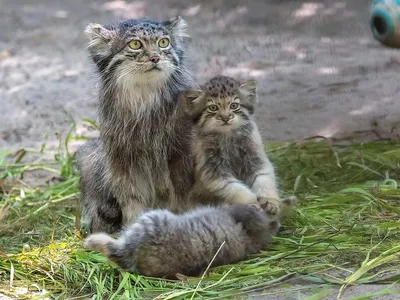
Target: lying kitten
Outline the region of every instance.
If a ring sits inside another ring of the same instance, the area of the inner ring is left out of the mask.
[[[265,154],[264,146],[253,116],[256,99],[256,82],[251,80],[241,84],[232,78],[223,76],[216,76],[203,85],[201,90],[188,90],[184,95],[186,111],[197,126],[197,132],[195,146],[196,163],[195,170],[195,183],[190,196],[193,202],[207,203],[250,204],[261,205],[267,214],[279,217],[282,203],[279,198],[273,166]],[[285,199],[285,204],[294,205],[295,197]]]
[[[188,212],[182,215],[177,215],[163,209],[151,210],[144,213],[131,225],[122,234],[119,238],[115,239],[104,233],[96,233],[87,237],[85,241],[85,247],[100,252],[123,269],[129,272],[136,272],[146,276],[175,279],[177,274],[182,274],[188,276],[198,276],[205,270],[214,256],[218,252],[212,266],[230,264],[245,259],[247,255],[256,253],[263,249],[279,229],[278,222],[271,222],[262,209],[253,206],[236,204],[238,205],[225,205],[217,207],[201,207]],[[217,250],[225,242],[220,251]]]

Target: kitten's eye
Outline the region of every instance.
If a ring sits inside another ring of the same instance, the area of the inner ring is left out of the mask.
[[[238,103],[234,102],[230,104],[230,109],[235,110],[239,109],[240,105]]]
[[[209,108],[208,109],[213,112],[218,110],[218,106],[216,105],[211,105],[207,107]]]
[[[138,40],[133,40],[129,42],[128,45],[131,49],[137,50],[141,48],[142,47],[142,43]]]
[[[168,38],[163,38],[159,40],[158,44],[160,48],[165,48],[169,46],[169,42],[170,43]]]

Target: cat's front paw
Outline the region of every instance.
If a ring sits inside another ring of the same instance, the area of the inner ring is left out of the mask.
[[[275,216],[279,215],[281,210],[280,205],[281,205],[279,199],[272,198],[268,197],[258,197],[258,202],[267,215],[274,216]]]

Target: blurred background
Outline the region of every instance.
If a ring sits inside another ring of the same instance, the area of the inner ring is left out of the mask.
[[[252,78],[257,80],[259,87],[259,103],[257,119],[264,138],[268,140],[297,140],[315,136],[329,137],[340,141],[382,139],[398,139],[400,130],[400,106],[396,102],[399,91],[398,76],[400,68],[400,51],[386,48],[373,39],[369,26],[369,11],[370,1],[360,0],[335,1],[239,0],[146,0],[141,1],[63,0],[0,0],[0,149],[13,149],[22,146],[39,146],[47,134],[49,147],[56,147],[58,143],[55,132],[67,132],[73,122],[77,122],[76,134],[88,134],[88,127],[80,124],[83,118],[96,119],[96,93],[94,69],[85,51],[86,41],[83,31],[88,22],[107,23],[130,18],[150,18],[161,20],[180,14],[188,23],[191,38],[189,53],[191,69],[201,83],[214,75],[223,74],[242,80]]]

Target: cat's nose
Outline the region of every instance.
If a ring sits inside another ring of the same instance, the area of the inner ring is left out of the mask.
[[[221,116],[221,120],[225,122],[226,123],[233,118],[233,115],[223,115],[225,116]]]
[[[157,55],[155,55],[150,58],[151,62],[156,63],[158,63],[161,59],[161,57]]]

